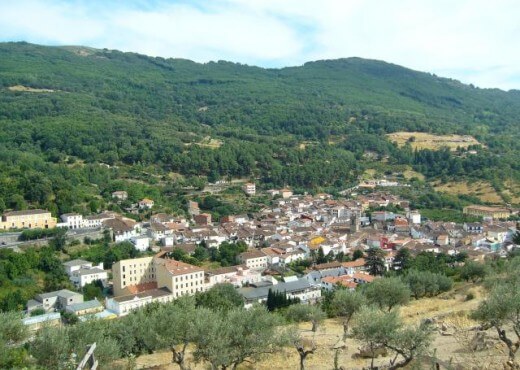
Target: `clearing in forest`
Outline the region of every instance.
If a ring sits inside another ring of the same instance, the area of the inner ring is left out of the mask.
[[[493,188],[489,182],[482,181],[474,182],[469,182],[463,181],[461,182],[448,182],[444,184],[438,183],[433,184],[434,188],[436,191],[459,195],[460,194],[472,195],[478,197],[481,201],[486,202],[498,204],[503,204],[504,202],[502,198],[498,192]]]
[[[386,135],[391,142],[396,142],[398,146],[403,146],[407,142],[409,142],[413,149],[428,149],[437,150],[443,147],[447,147],[454,152],[457,148],[457,147],[466,148],[471,145],[481,145],[473,136],[465,135],[440,135],[418,132],[396,132]]]
[[[21,85],[14,85],[16,86],[11,86],[7,88],[11,91],[20,92],[25,92],[44,93],[55,92],[55,90],[49,89],[41,89],[28,87]]]

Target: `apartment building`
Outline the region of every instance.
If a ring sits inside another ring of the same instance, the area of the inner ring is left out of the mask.
[[[191,295],[204,290],[205,284],[204,272],[203,268],[171,259],[156,257],[154,261],[157,273],[157,283],[158,287],[167,287],[175,298],[185,295]]]
[[[34,229],[38,228],[45,229],[56,227],[57,219],[51,216],[51,212],[46,210],[38,209],[33,210],[15,211],[7,212],[3,214],[0,223],[0,229],[4,230],[13,229]]]
[[[114,296],[121,296],[129,294],[131,291],[128,287],[137,286],[149,283],[156,283],[156,271],[153,262],[154,257],[144,257],[142,258],[122,260],[115,263],[112,267]]]
[[[142,292],[148,289],[165,288],[169,290],[174,298],[186,295],[190,295],[204,290],[204,270],[200,267],[167,258],[164,252],[152,257],[146,257],[135,259],[122,260],[114,264],[112,269],[113,275],[113,282],[114,296],[117,297]]]

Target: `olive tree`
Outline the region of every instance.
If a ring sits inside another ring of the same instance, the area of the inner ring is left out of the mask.
[[[366,345],[371,355],[371,361],[370,368],[374,370],[374,359],[376,351],[380,348],[386,348],[394,353],[387,368],[392,370],[407,366],[414,359],[427,353],[429,347],[432,341],[432,336],[433,332],[427,323],[416,326],[407,326],[403,324],[396,310],[385,312],[372,307],[366,307],[361,310],[357,316],[353,328],[353,336]]]
[[[355,291],[353,292],[346,290],[338,290],[334,292],[334,296],[331,303],[331,313],[335,316],[343,318],[343,341],[347,338],[348,334],[348,330],[349,324],[354,314],[367,304],[365,296],[360,293]]]
[[[28,331],[26,326],[21,322],[22,315],[17,312],[9,312],[5,313],[0,313],[0,368],[14,368],[23,367],[26,355],[24,349],[20,346],[28,338]]]
[[[211,364],[212,369],[225,369],[229,368],[236,369],[238,365],[247,362],[253,363],[265,355],[274,353],[283,345],[287,344],[287,337],[282,330],[277,328],[281,321],[277,315],[268,312],[264,307],[258,306],[247,310],[238,308],[227,311],[208,311],[207,315],[201,317],[197,324],[197,336],[194,342],[196,346],[194,356],[196,361],[206,360]]]
[[[182,297],[173,304],[164,305],[160,307],[155,315],[154,324],[154,330],[158,337],[160,347],[165,347],[170,349],[172,353],[172,362],[177,364],[181,370],[187,370],[190,368],[186,363],[186,350],[189,344],[197,339],[197,323],[201,321],[201,318],[211,315],[211,311],[206,308],[195,308],[195,300],[191,297]]]
[[[300,304],[296,304],[288,307],[285,312],[285,316],[289,321],[298,322],[308,321],[312,323],[312,331],[316,332],[320,323],[325,319],[326,315],[319,306],[311,305]]]
[[[394,277],[389,278],[383,278],[375,279],[373,282],[366,285],[363,290],[365,295],[369,302],[374,304],[383,310],[385,309],[389,311],[393,308],[400,305],[406,305],[409,301],[411,292],[407,285],[401,281],[401,279]]]
[[[515,368],[519,366],[516,359],[516,355],[520,346],[520,285],[515,283],[514,284],[502,282],[494,287],[487,298],[482,302],[473,314],[473,318],[479,320],[486,327],[492,327],[496,330],[500,340],[508,347],[508,356],[511,367]]]

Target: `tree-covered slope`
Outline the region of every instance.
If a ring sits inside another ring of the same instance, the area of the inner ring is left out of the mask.
[[[2,43],[0,49],[0,165],[5,175],[0,181],[0,208],[18,208],[22,198],[36,205],[46,206],[59,202],[61,186],[48,177],[49,173],[62,172],[73,178],[89,190],[73,196],[85,200],[104,192],[107,181],[99,181],[98,189],[92,189],[88,171],[99,172],[98,162],[121,166],[151,166],[158,175],[174,172],[188,176],[208,176],[210,180],[223,176],[259,178],[262,182],[280,186],[286,184],[302,188],[341,187],[353,182],[369,162],[363,155],[366,151],[376,152],[391,165],[410,165],[429,176],[459,176],[483,178],[500,183],[505,176],[518,178],[520,92],[476,88],[426,73],[418,72],[384,62],[354,58],[306,63],[302,66],[279,69],[265,69],[226,62],[200,64],[181,59],[154,58],[136,54],[79,47],[46,47],[22,43]],[[398,131],[421,131],[441,134],[454,133],[473,135],[487,147],[474,155],[456,155],[452,153],[427,151],[415,153],[407,146],[400,148],[386,140],[384,134]],[[49,181],[48,197],[30,195],[28,175],[32,170]],[[120,179],[123,175],[107,169],[109,179]],[[205,145],[208,135],[222,145]]]

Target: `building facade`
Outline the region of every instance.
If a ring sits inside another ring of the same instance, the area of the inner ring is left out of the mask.
[[[6,212],[2,216],[0,223],[0,229],[4,230],[13,229],[35,229],[39,228],[43,229],[47,229],[56,227],[57,219],[51,216],[51,212],[46,210],[38,209],[30,210]]]

